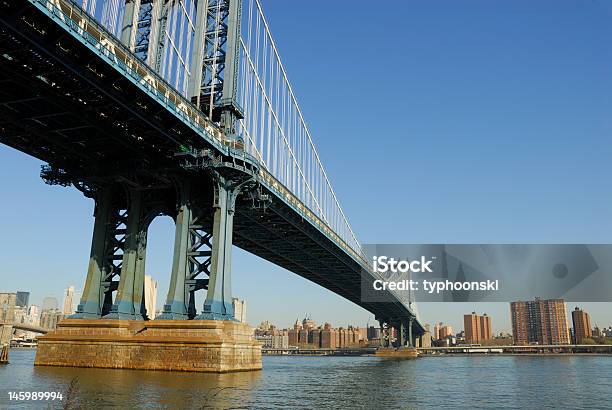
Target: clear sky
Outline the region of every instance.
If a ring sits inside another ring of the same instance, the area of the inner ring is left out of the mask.
[[[560,0],[548,1],[389,1],[378,5],[363,1],[262,1],[289,75],[330,178],[356,234],[365,243],[612,243],[612,3],[605,1]],[[38,176],[40,162],[3,146],[0,150],[0,183],[3,189],[0,204],[0,291],[31,290],[33,303],[40,303],[46,295],[60,297],[69,284],[82,289],[90,247],[93,203],[74,189],[46,186]],[[283,327],[309,313],[316,322],[331,321],[334,325],[365,324],[372,315],[324,289],[256,257],[236,249],[234,263],[234,294],[248,301],[248,320],[254,324],[267,318]],[[168,217],[156,220],[150,228],[147,272],[160,282],[158,308],[163,303],[169,280],[174,224]],[[422,304],[418,309],[424,322],[444,321],[461,330],[463,314],[475,309],[493,316],[493,330],[510,330],[508,304]],[[612,304],[583,304],[598,325],[612,325]]]

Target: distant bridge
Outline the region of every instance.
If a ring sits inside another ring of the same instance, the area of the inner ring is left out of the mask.
[[[72,185],[95,200],[95,224],[86,282],[76,318],[141,319],[145,318],[143,289],[148,225],[159,215],[170,215],[176,222],[174,256],[169,291],[161,319],[234,319],[231,297],[231,251],[232,243],[337,293],[374,314],[383,327],[383,340],[390,344],[391,327],[397,328],[399,345],[411,345],[424,330],[405,295],[385,290],[379,303],[361,300],[361,281],[370,284],[380,276],[373,272],[340,206],[304,120],[258,0],[210,0],[84,0],[78,4],[70,0],[14,0],[0,3],[0,142],[48,163],[40,174],[47,184]],[[195,291],[207,291],[202,312],[195,308]]]

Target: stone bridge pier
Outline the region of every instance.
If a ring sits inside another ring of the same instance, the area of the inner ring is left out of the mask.
[[[418,336],[413,333],[413,324],[414,318],[406,319],[390,318],[382,319],[378,319],[380,325],[381,343],[380,347],[376,352],[376,356],[400,358],[417,358],[417,353],[416,348]]]
[[[197,371],[223,372],[261,369],[261,346],[254,340],[250,326],[234,319],[231,286],[231,262],[233,219],[238,195],[255,187],[252,177],[231,178],[213,169],[205,174],[211,178],[174,178],[171,185],[152,188],[112,183],[95,190],[95,219],[89,264],[82,298],[75,314],[61,323],[56,331],[40,337],[35,364],[40,365]],[[174,250],[169,289],[163,311],[158,317],[149,317],[145,309],[144,282],[148,226],[157,215],[170,215],[175,221]],[[199,312],[194,297],[199,290],[206,293],[204,304]]]

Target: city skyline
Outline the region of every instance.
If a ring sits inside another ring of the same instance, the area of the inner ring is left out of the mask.
[[[322,17],[309,4],[276,4],[267,10],[287,67],[325,165],[352,226],[362,242],[461,243],[611,243],[612,222],[608,217],[612,193],[601,186],[612,174],[604,165],[612,152],[606,138],[612,128],[609,117],[612,79],[605,71],[612,61],[612,53],[605,39],[612,35],[607,19],[611,8],[595,2],[579,7],[570,2],[557,2],[554,8],[533,8],[524,1],[503,5],[504,14],[491,5],[478,3],[471,12],[449,2],[443,7],[431,7],[426,4],[396,5],[387,43],[381,44],[370,36],[360,22],[369,18],[367,8],[347,8],[333,3]],[[65,282],[82,289],[87,267],[93,221],[93,203],[75,189],[45,186],[39,176],[41,162],[4,146],[0,147],[0,180],[5,198],[16,198],[0,203],[0,222],[6,233],[0,241],[0,254],[5,262],[2,273],[4,290],[21,290],[24,278],[33,283],[31,298],[39,300],[51,294],[61,302]],[[365,322],[373,316],[338,296],[262,260],[234,248],[234,296],[249,301],[250,319],[254,321],[272,311],[279,321],[290,324],[292,317],[277,306],[311,310],[313,314],[329,312],[340,322]],[[166,217],[155,220],[150,230],[147,272],[159,283],[157,307],[165,302],[172,256],[173,221]],[[406,80],[398,83],[392,75],[379,78],[385,104],[363,107],[363,91],[355,86],[372,74],[355,62],[355,51],[376,48],[386,55],[401,49],[402,53],[387,62]],[[424,323],[448,317],[450,325],[458,329],[462,319],[450,316],[455,311],[485,311],[495,318],[494,332],[510,329],[507,304],[419,304],[419,312]],[[609,322],[610,304],[584,304],[594,325]],[[360,165],[372,155],[383,157],[390,169],[384,177]],[[311,50],[313,40],[325,45],[328,38],[335,38],[346,47]],[[376,193],[395,192],[394,201],[381,201],[366,187],[376,187]],[[418,188],[421,200],[415,201],[402,186]],[[384,144],[372,144],[372,135],[385,135]],[[390,117],[389,108],[402,122],[376,120]],[[407,152],[412,152],[410,170],[404,167]],[[314,32],[308,25],[316,19],[320,24]],[[37,249],[37,258],[32,258],[31,249]],[[491,31],[495,36],[479,35]]]
[[[505,321],[505,316],[494,317],[486,312],[481,315],[476,315],[476,308],[470,312],[459,309],[455,309],[455,314],[448,317],[440,317],[434,320],[421,322],[428,327],[435,341],[439,331],[442,338],[455,335],[463,332],[468,339],[467,322],[467,317],[475,315],[476,319],[475,325],[480,329],[473,334],[478,334],[479,340],[488,340],[501,334],[514,334],[512,326],[512,304],[518,302],[499,302],[495,304],[503,304],[509,307],[506,318],[510,323],[510,327],[506,329],[491,324]],[[301,322],[300,317],[306,318],[316,324],[332,323],[340,327],[358,327],[367,329],[372,326],[377,328],[379,323],[371,317],[364,322],[355,321],[344,322],[331,320],[329,314],[322,315],[323,319],[318,320],[310,313],[295,313],[295,319],[286,323],[272,320],[270,314],[252,318],[249,311],[246,322],[255,327],[264,322],[272,324],[280,329],[291,329],[296,323]],[[594,321],[588,307],[594,303],[573,303],[563,301],[567,328],[575,332],[574,327],[576,322],[575,315],[580,314],[580,320],[581,332],[585,332],[584,337],[590,337],[594,328],[604,329],[612,326],[612,316],[601,322]],[[147,274],[147,292],[154,295],[157,283]],[[45,312],[44,299],[56,299],[52,296],[45,296],[41,304],[36,304],[34,298],[28,306],[36,306],[40,313]],[[453,302],[453,304],[464,304],[476,307],[484,305],[490,305],[490,303],[465,303]],[[240,303],[241,306],[246,306],[247,301],[234,298],[234,302]],[[26,293],[31,294],[31,292],[22,290],[18,291],[10,291],[7,293]],[[156,304],[147,303],[152,310]],[[70,291],[70,287],[64,288],[64,292]],[[50,310],[58,310],[59,306],[56,306]],[[573,343],[574,333],[570,337]],[[483,315],[486,320],[483,325]],[[7,291],[0,289],[0,293]],[[62,315],[67,315],[61,311]],[[441,328],[446,328],[441,332]]]

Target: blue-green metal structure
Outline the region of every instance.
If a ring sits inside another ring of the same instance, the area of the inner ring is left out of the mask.
[[[399,345],[410,345],[424,330],[408,303],[391,291],[378,303],[361,300],[360,283],[376,279],[336,199],[300,111],[258,1],[251,0],[244,11],[242,0],[88,0],[78,4],[70,0],[20,0],[0,4],[0,68],[5,75],[0,90],[0,141],[48,163],[40,173],[46,183],[74,186],[95,201],[95,220],[89,265],[82,299],[75,317],[141,320],[149,318],[144,308],[144,279],[148,225],[159,215],[170,215],[176,222],[173,263],[168,296],[160,319],[200,319],[233,320],[231,284],[231,249],[234,244],[331,290],[374,313],[385,331],[390,327],[398,329]],[[198,313],[194,294],[201,290],[207,291],[203,309]]]

